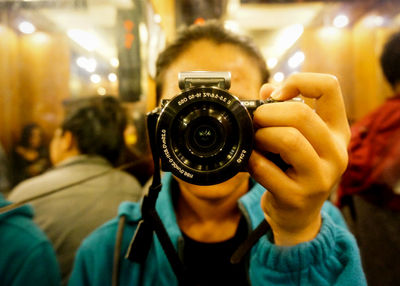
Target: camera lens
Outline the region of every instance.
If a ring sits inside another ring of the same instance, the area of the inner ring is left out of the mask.
[[[205,171],[216,170],[227,164],[231,159],[237,148],[237,141],[232,138],[239,138],[237,123],[232,116],[228,109],[222,105],[211,101],[202,101],[180,110],[171,125],[178,128],[172,128],[173,132],[171,144],[174,153],[180,160],[184,164],[190,168],[200,171]]]
[[[243,170],[251,153],[253,138],[253,127],[251,118],[247,110],[239,100],[224,90],[216,88],[202,87],[185,91],[166,104],[159,117],[157,128],[160,156],[162,160],[163,170],[170,171],[180,178],[191,183],[202,185],[209,185],[224,181],[232,177],[238,172]]]

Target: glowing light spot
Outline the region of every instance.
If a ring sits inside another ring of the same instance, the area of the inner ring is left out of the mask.
[[[31,34],[35,32],[36,30],[35,26],[31,23],[27,21],[22,21],[18,26],[19,29],[22,33],[27,34]]]
[[[342,14],[341,14],[337,16],[336,16],[333,22],[333,25],[338,28],[342,28],[346,27],[349,23],[349,19],[346,15]]]

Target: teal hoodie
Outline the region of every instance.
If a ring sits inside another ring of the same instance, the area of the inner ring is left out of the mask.
[[[0,215],[0,285],[14,286],[21,285],[27,286],[32,285],[48,286],[53,285],[60,285],[60,276],[59,269],[55,254],[51,244],[45,235],[32,221],[33,211],[30,206],[23,206]],[[0,208],[11,203],[6,201],[0,193]]]
[[[262,237],[252,248],[249,257],[248,276],[252,286],[262,285],[367,285],[361,265],[359,252],[354,237],[350,234],[338,209],[328,202],[322,207],[322,216],[323,222],[320,232],[314,240],[291,247],[279,247],[270,241],[271,233]],[[119,277],[120,285],[178,285],[177,280],[157,238],[155,234],[147,259],[143,265],[128,261],[124,257],[141,215],[139,203],[124,202],[119,209],[119,216],[126,215],[127,219],[123,235],[121,251],[121,267]],[[69,282],[69,286],[90,285],[111,285],[113,254],[118,223],[118,219],[114,219],[93,232],[88,238],[84,240],[77,254],[73,272]],[[178,226],[174,210],[170,189],[171,175],[167,173],[163,179],[163,187],[157,201],[156,208],[170,237],[178,252],[182,251],[183,244],[182,234]],[[257,184],[239,200],[239,207],[250,226],[254,229],[264,218],[264,214],[260,206],[260,199],[265,189]]]

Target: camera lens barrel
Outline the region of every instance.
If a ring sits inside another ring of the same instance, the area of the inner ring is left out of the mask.
[[[159,115],[156,128],[156,138],[161,160],[162,170],[171,172],[177,177],[192,184],[201,185],[213,185],[227,180],[241,171],[245,171],[253,146],[254,133],[251,115],[243,103],[226,90],[216,87],[195,87],[184,91],[166,103]]]

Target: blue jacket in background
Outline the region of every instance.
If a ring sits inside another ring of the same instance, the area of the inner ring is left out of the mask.
[[[250,254],[248,274],[252,285],[353,285],[367,285],[361,265],[358,247],[354,238],[347,229],[339,210],[327,201],[322,208],[322,215],[323,223],[319,234],[314,240],[291,247],[281,247],[272,243],[268,237],[272,237],[271,233],[261,238],[253,247]],[[123,259],[141,216],[140,204],[127,202],[120,205],[119,216],[126,215],[127,219],[124,231],[121,252],[121,266],[119,278],[120,285],[177,285],[177,280],[157,238],[155,234],[146,262],[142,265]],[[117,217],[93,232],[82,244],[77,254],[73,272],[69,282],[69,286],[88,285],[111,285],[113,254],[118,223]],[[163,187],[156,204],[157,210],[164,224],[175,247],[181,252],[183,245],[183,240],[174,211],[170,188],[172,175],[166,174],[163,179]],[[265,190],[261,185],[257,184],[239,200],[239,207],[252,229],[256,227],[264,218],[264,214],[260,206],[260,199]]]
[[[23,206],[0,215],[0,285],[14,286],[21,285],[27,286],[31,285],[40,286],[60,285],[60,275],[58,263],[53,249],[51,244],[45,235],[32,221],[33,211],[30,206]],[[4,198],[0,193],[0,208],[9,204]]]

